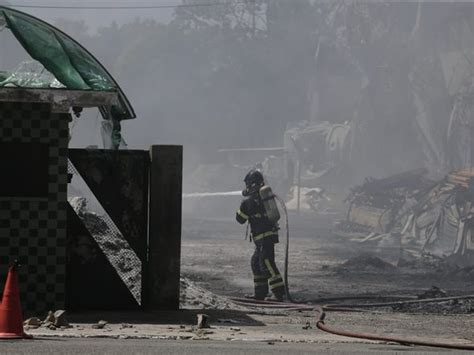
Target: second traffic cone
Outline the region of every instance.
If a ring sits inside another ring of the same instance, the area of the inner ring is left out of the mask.
[[[29,337],[24,333],[23,326],[23,322],[19,290],[17,270],[17,265],[13,264],[9,269],[3,293],[3,297],[0,306],[0,339],[7,339],[24,338]]]

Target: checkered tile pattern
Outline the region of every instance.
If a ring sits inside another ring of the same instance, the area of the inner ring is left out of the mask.
[[[6,275],[8,263],[17,257],[23,265],[19,271],[19,275],[22,304],[27,313],[39,313],[64,307],[65,299],[67,197],[67,149],[69,133],[68,128],[69,114],[51,113],[49,104],[13,103],[0,102],[0,139],[5,142],[31,143],[32,142],[49,144],[48,173],[48,196],[44,198],[22,198],[0,197],[0,286],[2,291]]]

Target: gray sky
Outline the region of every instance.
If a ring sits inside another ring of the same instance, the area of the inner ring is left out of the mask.
[[[113,22],[120,24],[131,22],[135,17],[144,18],[151,18],[160,22],[168,22],[171,18],[174,9],[112,9],[108,10],[96,9],[49,9],[13,7],[16,9],[33,15],[53,24],[60,18],[75,20],[83,20],[89,27],[93,31],[102,26],[106,26]],[[79,6],[83,7],[112,6],[128,6],[173,5],[180,4],[182,0],[103,0],[95,1],[85,0],[81,1],[73,0],[0,0],[0,4],[7,2],[13,5],[46,6]]]

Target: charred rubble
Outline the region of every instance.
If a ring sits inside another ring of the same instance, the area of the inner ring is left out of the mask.
[[[366,179],[363,184],[353,188],[346,200],[349,205],[346,218],[337,224],[334,232],[355,242],[371,245],[374,251],[380,255],[396,255],[397,265],[410,265],[416,261],[428,263],[446,261],[460,267],[471,267],[474,263],[474,171],[466,170],[453,171],[441,180],[433,181],[426,177],[426,170],[420,169],[380,179]]]

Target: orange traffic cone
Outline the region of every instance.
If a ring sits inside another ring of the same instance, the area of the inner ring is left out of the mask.
[[[5,339],[26,338],[31,337],[24,333],[23,326],[23,322],[18,282],[17,268],[17,264],[13,264],[9,269],[4,289],[2,301],[0,305],[0,339]]]

